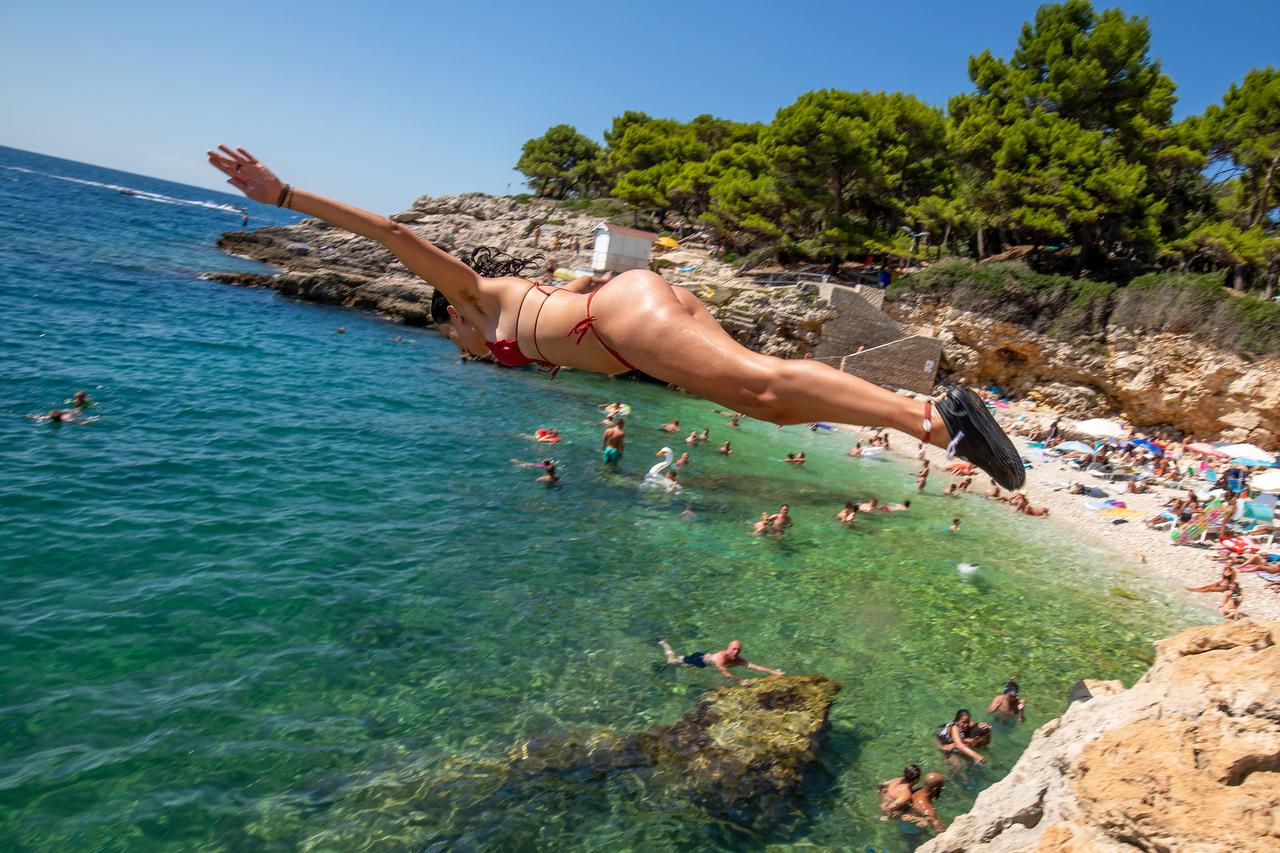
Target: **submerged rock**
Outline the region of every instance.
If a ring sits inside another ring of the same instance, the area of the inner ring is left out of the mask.
[[[672,725],[640,733],[596,735],[586,739],[540,739],[523,742],[510,751],[513,769],[529,774],[608,776],[609,771],[649,766],[670,776],[670,796],[689,798],[710,813],[744,827],[762,830],[798,814],[797,804],[808,776],[816,769],[820,737],[828,727],[828,712],[840,685],[821,676],[784,676],[752,680],[750,685],[719,688],[704,694],[693,710]]]
[[[1091,700],[1071,705],[1063,716],[1042,726],[1009,775],[979,795],[971,812],[955,821],[947,831],[920,849],[922,853],[1057,851],[1270,851],[1280,849],[1280,667],[1280,622],[1256,623],[1246,621],[1191,629],[1157,645],[1158,655],[1150,671],[1129,690],[1090,689]]]

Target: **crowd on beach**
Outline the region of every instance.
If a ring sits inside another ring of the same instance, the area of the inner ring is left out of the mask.
[[[1203,551],[1207,564],[1221,563],[1219,576],[1202,585],[1186,585],[1189,592],[1218,594],[1217,612],[1225,619],[1244,619],[1242,575],[1252,575],[1262,581],[1261,591],[1280,592],[1280,553],[1274,545],[1276,492],[1280,492],[1280,470],[1276,469],[1277,454],[1254,445],[1198,441],[1192,436],[1176,439],[1165,433],[1146,433],[1119,426],[1110,435],[1085,441],[1068,439],[1068,430],[1080,431],[1059,419],[1027,433],[1029,451],[1039,451],[1040,465],[1057,464],[1064,470],[1091,476],[1093,483],[1057,483],[1052,486],[1084,498],[1086,507],[1108,518],[1113,526],[1138,521],[1147,529],[1167,534],[1167,547]],[[1158,503],[1154,512],[1140,512],[1129,505],[1140,496],[1154,497]]]

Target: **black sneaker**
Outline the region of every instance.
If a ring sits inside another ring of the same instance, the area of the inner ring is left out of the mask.
[[[949,453],[962,458],[976,465],[991,476],[1001,486],[1009,490],[1021,488],[1025,482],[1025,468],[1018,452],[979,396],[971,390],[951,384],[942,399],[935,402],[934,406],[946,427],[952,443],[948,449]]]

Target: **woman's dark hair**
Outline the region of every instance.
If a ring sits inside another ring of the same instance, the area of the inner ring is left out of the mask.
[[[520,258],[493,247],[481,246],[466,252],[458,253],[457,258],[482,277],[490,278],[514,276],[519,278],[531,267],[535,267],[545,259],[541,254],[528,258]],[[433,322],[437,325],[443,325],[449,322],[448,308],[450,304],[442,292],[436,289],[433,294],[430,311]]]
[[[921,772],[920,768],[914,764],[908,764],[904,769],[902,775],[903,780],[908,783],[912,783],[916,781],[920,778]]]
[[[957,711],[953,720],[953,723],[957,723],[962,716],[970,716],[971,718],[970,712],[966,709],[961,709]]]

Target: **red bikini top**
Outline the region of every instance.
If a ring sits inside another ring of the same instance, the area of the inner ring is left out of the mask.
[[[497,362],[505,366],[517,367],[538,364],[550,367],[555,367],[547,362],[529,358],[523,354],[516,339],[509,339],[492,342],[485,341],[485,345]]]

